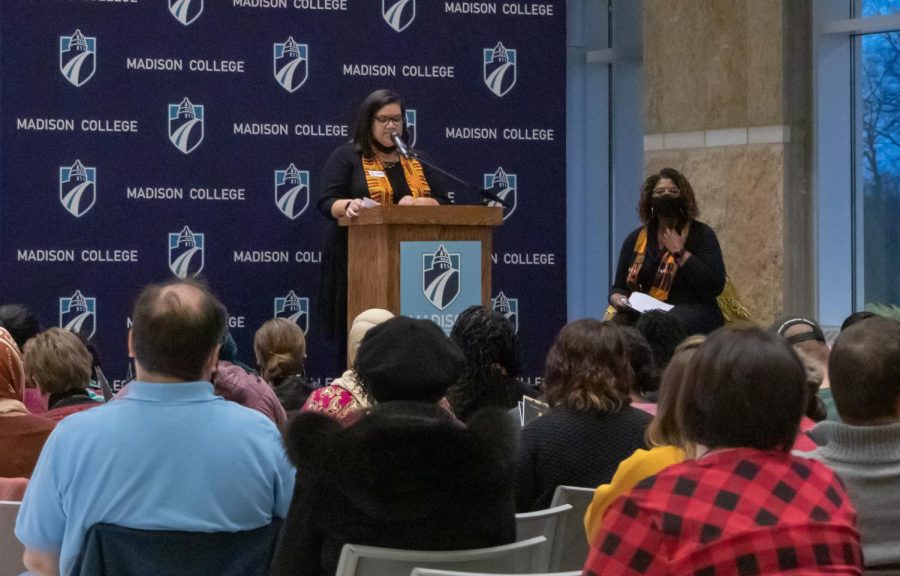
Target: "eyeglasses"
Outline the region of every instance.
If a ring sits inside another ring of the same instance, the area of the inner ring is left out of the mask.
[[[378,123],[383,125],[387,125],[388,123],[392,123],[396,125],[400,125],[404,122],[402,116],[390,116],[378,115],[374,116],[374,120]]]
[[[679,194],[680,192],[679,188],[675,187],[668,188],[653,188],[653,195],[675,194]]]

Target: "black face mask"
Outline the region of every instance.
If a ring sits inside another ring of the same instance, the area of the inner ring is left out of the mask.
[[[685,204],[683,199],[679,196],[671,194],[666,194],[651,198],[651,205],[654,215],[658,217],[671,218],[679,218],[684,216],[685,212]]]

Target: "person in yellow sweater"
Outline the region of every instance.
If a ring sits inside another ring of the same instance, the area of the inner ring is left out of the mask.
[[[685,453],[677,447],[678,429],[674,410],[680,383],[686,367],[698,346],[704,341],[704,336],[699,335],[688,338],[677,347],[662,379],[656,415],[647,430],[647,444],[653,447],[649,450],[639,449],[627,459],[621,462],[610,483],[601,485],[596,489],[593,499],[586,512],[584,522],[588,542],[593,545],[605,511],[618,497],[628,493],[638,482],[657,473],[671,465],[681,462],[686,458]]]

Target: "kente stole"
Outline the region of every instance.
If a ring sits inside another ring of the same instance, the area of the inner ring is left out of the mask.
[[[674,279],[679,267],[674,256],[666,250],[662,249],[661,261],[648,294],[661,301],[666,301]],[[648,239],[647,227],[645,226],[640,231],[635,244],[633,261],[629,269],[626,282],[630,290],[639,291],[638,277],[644,261]],[[683,236],[687,237],[689,230],[690,223],[685,225]]]
[[[377,154],[369,158],[364,154],[362,158],[363,168],[370,198],[383,205],[393,205],[393,190],[383,163]],[[400,161],[406,181],[414,198],[430,196],[430,189],[421,164],[418,160],[405,158],[401,156]]]

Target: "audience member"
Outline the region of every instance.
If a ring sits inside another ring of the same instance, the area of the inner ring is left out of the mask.
[[[461,379],[448,390],[447,398],[457,417],[465,421],[480,408],[495,407],[509,410],[516,407],[523,396],[534,396],[536,392],[516,378],[519,371],[519,342],[513,325],[503,314],[482,306],[470,306],[458,316],[449,337],[461,348],[466,358],[466,367]]]
[[[900,433],[900,322],[878,316],[853,324],[838,336],[829,359],[829,372],[833,394],[842,422],[821,422],[810,434],[820,447],[805,455],[819,460],[834,470],[841,478],[857,510],[865,561],[868,569],[879,569],[879,573],[900,572]]]
[[[216,396],[209,381],[217,362],[219,342],[225,331],[226,312],[221,303],[200,284],[186,281],[146,287],[135,302],[128,342],[129,354],[135,358],[137,377],[124,398],[64,419],[50,437],[36,468],[17,519],[16,535],[26,548],[24,563],[35,574],[70,574],[87,530],[96,523],[109,523],[135,529],[217,532],[256,529],[286,515],[294,483],[294,471],[286,457],[278,428],[266,417]]]
[[[293,413],[301,409],[309,396],[316,388],[305,375],[306,345],[304,331],[294,322],[285,318],[274,318],[264,323],[257,331],[254,338],[254,349],[257,363],[264,379],[271,385],[284,410]]]
[[[664,371],[674,353],[676,348],[688,335],[682,323],[677,316],[657,310],[650,310],[640,315],[635,323],[634,327],[644,336],[652,349],[655,362],[660,372]]]
[[[776,321],[770,329],[788,340],[804,362],[807,367],[810,389],[815,391],[815,397],[811,400],[807,413],[812,415],[814,421],[821,420],[817,415],[822,411],[811,406],[820,402],[825,414],[825,419],[832,420],[838,420],[838,415],[834,403],[827,374],[827,368],[830,351],[823,331],[816,321],[801,317],[792,317]],[[814,378],[818,378],[818,385],[815,384]]]
[[[794,349],[804,366],[806,376],[807,392],[807,402],[805,411],[800,423],[799,432],[792,449],[806,451],[814,449],[815,445],[808,434],[818,422],[826,419],[827,414],[825,406],[818,395],[819,391],[824,379],[825,368],[820,363],[798,348]]]
[[[837,475],[821,463],[792,456],[787,450],[793,443],[806,403],[805,371],[801,363],[784,339],[753,327],[718,329],[697,349],[686,370],[676,402],[679,443],[690,458],[638,483],[629,494],[617,500],[608,510],[584,569],[586,574],[704,574],[861,573],[862,557],[854,510]]]
[[[630,393],[633,407],[638,408],[652,415],[656,414],[658,394],[660,383],[660,371],[655,361],[653,351],[643,334],[635,328],[630,326],[622,326],[622,332],[626,342],[629,361],[634,376]]]
[[[840,332],[842,332],[846,329],[855,324],[869,318],[875,317],[879,317],[879,315],[873,312],[863,310],[865,311],[860,311],[850,314],[843,322],[840,328]]]
[[[646,432],[647,442],[652,448],[648,450],[640,449],[620,464],[610,483],[601,485],[596,489],[593,499],[586,512],[584,520],[587,537],[590,544],[594,544],[601,521],[608,507],[620,496],[627,493],[640,481],[661,471],[669,466],[683,461],[685,457],[684,451],[678,447],[681,437],[678,430],[676,402],[681,382],[686,368],[696,349],[706,338],[702,335],[694,335],[686,339],[677,347],[668,365],[661,384],[657,411]]]
[[[57,422],[70,415],[84,410],[103,405],[87,392],[91,379],[92,357],[80,338],[73,332],[59,328],[51,328],[36,335],[26,343],[24,353],[25,372],[47,399],[48,411],[41,416]]]
[[[287,421],[286,412],[271,386],[250,368],[239,361],[238,356],[237,345],[227,330],[220,344],[219,357],[212,379],[215,394],[228,400],[258,411],[273,421],[281,431],[285,428]]]
[[[52,421],[30,414],[23,402],[23,393],[25,386],[25,377],[23,364],[19,348],[10,333],[5,328],[0,328],[0,455],[0,477],[9,478],[30,477],[43,446],[55,425]]]
[[[0,306],[0,328],[5,328],[10,334],[18,346],[19,351],[24,351],[25,342],[41,331],[40,323],[37,316],[21,304],[9,304]],[[26,379],[26,387],[24,393],[24,404],[31,414],[42,414],[47,411],[46,398],[42,396],[37,387]]]
[[[338,420],[342,420],[356,411],[369,406],[370,401],[358,380],[357,374],[354,369],[347,369],[341,377],[332,381],[329,385],[314,391],[310,396],[303,407],[303,411],[320,412],[328,415]],[[347,358],[351,366],[355,365],[358,350],[362,340],[370,329],[394,317],[391,312],[381,309],[369,309],[359,314],[353,321],[348,335],[347,350]]]
[[[524,512],[548,507],[557,485],[595,486],[610,481],[620,462],[645,445],[644,432],[652,416],[629,405],[631,384],[633,376],[628,360],[627,347],[621,328],[611,323],[588,319],[573,321],[562,329],[547,356],[544,383],[545,399],[552,409],[523,428],[516,475],[516,495],[517,511]]]

